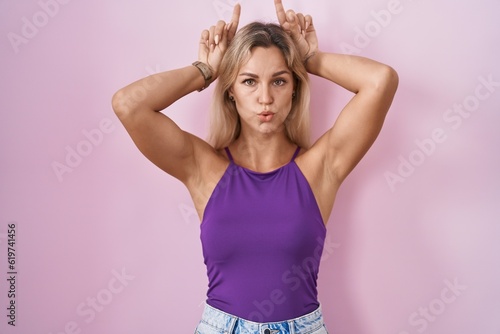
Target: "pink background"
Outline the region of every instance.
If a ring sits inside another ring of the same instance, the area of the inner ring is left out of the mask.
[[[111,95],[119,88],[150,73],[187,65],[196,59],[199,33],[219,19],[229,19],[231,0],[193,1],[6,1],[0,1],[1,112],[0,127],[1,176],[0,201],[0,332],[31,334],[88,333],[192,333],[200,317],[207,283],[199,239],[199,223],[184,185],[157,169],[139,153],[111,110]],[[452,0],[286,1],[284,6],[313,15],[323,50],[341,52],[348,50],[392,65],[400,74],[400,87],[379,140],[341,188],[328,228],[329,248],[321,265],[319,287],[325,318],[330,331],[337,334],[444,334],[500,334],[499,196],[500,92],[500,47],[498,17],[500,2],[493,0],[458,3]],[[351,94],[321,79],[313,78],[313,138],[327,130]],[[200,94],[194,93],[173,105],[167,112],[181,127],[205,138],[207,126],[207,107],[213,87]],[[7,224],[17,223],[16,264],[17,272],[16,327],[7,326]],[[242,0],[242,24],[255,20],[275,21],[273,2]],[[462,114],[454,111],[464,103]]]

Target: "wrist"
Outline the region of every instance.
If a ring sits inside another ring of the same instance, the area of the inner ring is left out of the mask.
[[[306,56],[304,61],[304,65],[307,71],[308,72],[312,74],[318,74],[319,67],[321,55],[321,51],[317,50],[313,52],[312,52]]]
[[[197,90],[200,92],[209,86],[215,79],[215,74],[212,68],[207,64],[203,62],[199,61],[196,61],[191,64],[194,66],[199,70],[201,75],[203,76],[204,82],[204,86]]]

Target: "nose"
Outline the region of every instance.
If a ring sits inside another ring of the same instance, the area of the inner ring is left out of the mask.
[[[259,96],[259,103],[264,104],[270,104],[274,101],[273,100],[271,89],[268,85],[262,85]]]

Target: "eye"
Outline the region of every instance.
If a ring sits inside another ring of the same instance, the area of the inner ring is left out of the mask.
[[[274,85],[279,86],[283,86],[286,82],[286,81],[282,79],[278,79],[274,81]]]
[[[251,86],[255,84],[255,80],[253,79],[245,79],[245,81],[244,79],[242,83],[245,85],[250,86]]]

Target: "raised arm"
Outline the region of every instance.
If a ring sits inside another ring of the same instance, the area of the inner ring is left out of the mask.
[[[318,47],[318,42],[312,18],[308,15],[297,14],[291,10],[285,12],[281,0],[275,0],[277,16],[282,27],[289,32],[299,49],[309,73],[322,77],[356,94],[343,109],[331,129],[326,132],[313,146],[309,155],[324,168],[335,184],[340,184],[358,163],[372,145],[379,133],[396,91],[398,84],[398,75],[391,67],[369,59],[357,56],[321,52]]]
[[[217,78],[219,64],[227,48],[228,43],[234,35],[237,29],[241,7],[237,5],[234,10],[233,17],[230,23],[220,21],[209,29],[202,32],[200,42],[198,60],[210,68],[212,75],[210,82],[206,83],[200,69],[191,65],[182,68],[156,74],[137,81],[121,89],[114,94],[112,101],[113,109],[138,148],[146,157],[163,170],[185,183],[193,173],[198,164],[196,160],[202,151],[210,151],[211,147],[200,139],[182,130],[168,117],[160,112],[182,97],[194,91],[204,87]]]
[[[339,85],[355,94],[343,109],[332,127],[317,143],[317,149],[325,153],[324,157],[326,166],[330,169],[330,175],[334,176],[339,182],[343,181],[366,153],[377,137],[381,129],[397,88],[398,84],[398,75],[391,67],[363,57],[319,52],[308,60],[307,68],[310,73],[318,75]]]

